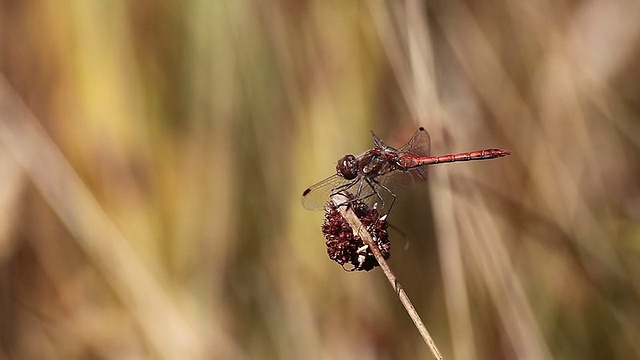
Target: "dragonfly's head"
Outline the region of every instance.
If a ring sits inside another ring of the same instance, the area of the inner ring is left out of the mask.
[[[357,160],[355,156],[350,154],[341,158],[338,162],[336,166],[337,173],[341,176],[347,180],[351,180],[356,178],[358,174],[358,169]]]

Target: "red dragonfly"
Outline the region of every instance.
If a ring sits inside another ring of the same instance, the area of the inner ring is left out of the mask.
[[[358,199],[362,199],[370,205],[380,209],[385,207],[385,201],[389,204],[386,213],[390,211],[396,199],[395,189],[397,185],[407,181],[401,178],[409,178],[425,180],[427,175],[427,165],[459,161],[465,161],[491,159],[510,155],[511,151],[495,148],[435,156],[430,156],[430,137],[424,128],[420,127],[411,138],[407,144],[397,149],[385,144],[372,132],[374,147],[358,156],[350,154],[346,155],[339,160],[336,166],[336,173],[305,190],[302,195],[302,203],[305,208],[311,210],[319,210],[324,208],[332,195],[342,192],[349,192]]]

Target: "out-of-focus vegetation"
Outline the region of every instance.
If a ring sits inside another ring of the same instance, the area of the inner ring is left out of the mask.
[[[380,272],[348,273],[327,258],[320,227],[323,213],[305,211],[299,203],[302,190],[334,172],[335,161],[347,152],[359,153],[371,146],[370,128],[391,145],[401,145],[420,125],[430,130],[433,154],[493,147],[513,150],[511,157],[491,161],[432,166],[429,182],[413,188],[389,218],[404,233],[392,232],[391,263],[446,359],[640,359],[640,20],[639,1],[273,1],[2,1],[0,6],[0,359],[414,359],[432,356]]]

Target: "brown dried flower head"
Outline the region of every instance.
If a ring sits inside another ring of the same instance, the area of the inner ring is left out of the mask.
[[[355,235],[352,229],[333,203],[329,202],[325,208],[325,220],[321,228],[326,240],[327,252],[330,258],[335,261],[348,271],[368,271],[379,265],[371,250],[358,235]],[[385,217],[381,217],[377,209],[369,207],[366,203],[349,193],[345,193],[350,202],[349,204],[362,223],[371,234],[385,260],[390,258],[390,243],[387,229],[388,225]]]

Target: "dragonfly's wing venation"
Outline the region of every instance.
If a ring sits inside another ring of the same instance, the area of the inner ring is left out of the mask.
[[[428,133],[424,128],[420,127],[406,144],[397,150],[401,153],[406,153],[414,155],[423,156],[430,156],[430,137]]]
[[[420,127],[407,143],[407,144],[398,149],[399,152],[419,156],[430,156],[430,137],[427,131],[422,127]],[[428,170],[427,166],[422,166],[409,170],[409,172],[413,181],[422,181],[426,180],[428,174]]]
[[[382,147],[386,146],[378,136],[372,131],[370,131],[374,141],[374,146],[377,147]]]
[[[315,184],[303,192],[302,199],[302,203],[305,208],[311,210],[320,210],[324,208],[329,200],[334,190],[345,186],[348,184],[353,182],[353,180],[347,180],[336,174],[333,175]]]

